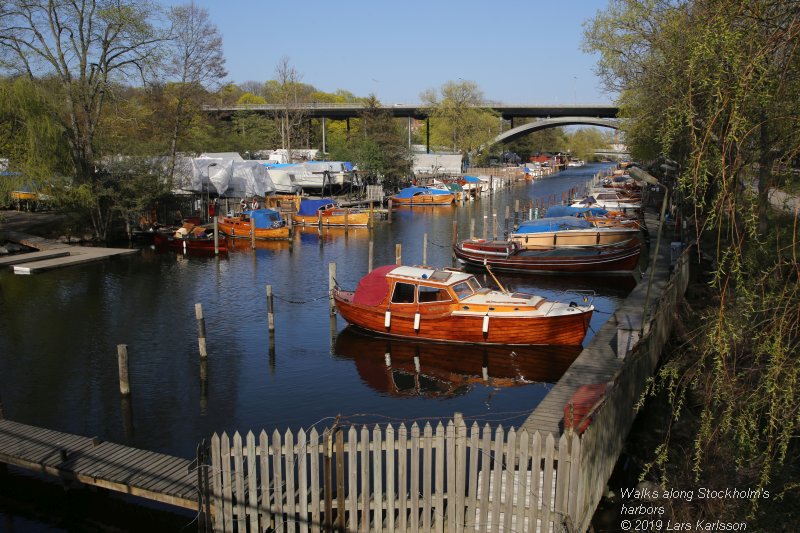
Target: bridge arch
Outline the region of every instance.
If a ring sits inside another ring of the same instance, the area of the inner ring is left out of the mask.
[[[574,116],[570,117],[560,117],[543,119],[516,127],[499,135],[493,140],[492,144],[506,142],[523,136],[535,131],[553,127],[573,125],[588,125],[606,127],[614,129],[620,129],[620,124],[618,119],[610,118],[598,118]]]

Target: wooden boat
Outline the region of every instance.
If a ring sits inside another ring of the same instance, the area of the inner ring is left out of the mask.
[[[361,378],[368,386],[381,393],[399,396],[452,397],[468,393],[472,388],[480,386],[509,388],[525,386],[537,383],[556,383],[583,349],[579,346],[517,346],[481,345],[467,351],[460,345],[387,338],[364,334],[363,330],[347,327],[337,335],[334,348],[335,357],[352,360]]]
[[[637,214],[641,212],[641,200],[618,192],[610,189],[607,191],[596,191],[586,197],[571,204],[574,207],[601,207],[610,211],[617,211],[626,214]]]
[[[345,291],[337,286],[332,293],[338,311],[346,321],[353,325],[378,334],[431,341],[486,344],[524,344],[580,345],[585,336],[594,307],[590,304],[564,303],[547,300],[539,296],[523,293],[507,293],[483,288],[474,276],[465,272],[419,267],[389,265],[375,269],[361,280],[355,291]]]
[[[609,245],[578,247],[556,247],[537,249],[525,249],[519,243],[512,241],[498,241],[466,240],[454,245],[454,253],[459,260],[466,265],[477,267],[488,264],[494,270],[509,272],[570,274],[629,274],[638,266],[641,250],[639,239],[635,238],[628,242]]]
[[[514,232],[509,235],[509,240],[518,243],[522,249],[548,249],[556,247],[595,246],[624,243],[640,236],[640,230],[636,227],[597,227],[587,220],[574,217],[553,217],[524,221]]]
[[[302,199],[297,212],[292,215],[292,222],[298,225],[329,226],[367,226],[369,221],[369,211],[358,209],[354,209],[338,207],[332,199],[327,198],[316,200]]]
[[[455,202],[455,196],[451,191],[425,187],[410,187],[402,190],[390,198],[394,206],[419,206],[442,205],[449,205]]]
[[[192,223],[187,223],[176,231],[166,230],[161,230],[153,231],[153,244],[158,248],[164,249],[165,248],[182,251],[185,253],[215,253],[213,233],[209,230],[201,227],[195,227]],[[222,235],[218,240],[218,250],[220,254],[226,254],[228,250],[227,240]]]
[[[257,209],[250,211],[244,211],[240,216],[224,217],[218,222],[220,231],[226,235],[233,238],[251,238],[251,229],[254,222],[255,228],[255,239],[289,239],[289,230],[281,216],[279,211],[272,209]]]
[[[596,227],[631,227],[641,229],[641,224],[638,218],[629,216],[625,216],[621,213],[614,212],[598,207],[575,207],[563,205],[555,205],[548,208],[544,218],[549,218],[565,216],[571,216],[586,220]]]

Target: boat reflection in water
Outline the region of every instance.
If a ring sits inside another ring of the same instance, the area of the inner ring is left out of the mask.
[[[273,240],[255,239],[255,249],[260,250],[280,251],[289,249],[291,244],[289,240]],[[229,239],[229,246],[234,250],[241,252],[246,252],[252,250],[253,245],[253,241],[249,239]]]
[[[456,345],[441,343],[419,342],[370,336],[349,325],[338,336],[335,343],[336,357],[354,360],[358,372],[363,381],[378,392],[395,396],[451,397],[466,394],[476,385],[501,388],[523,386],[535,383],[556,383],[581,352],[582,346],[540,346]]]

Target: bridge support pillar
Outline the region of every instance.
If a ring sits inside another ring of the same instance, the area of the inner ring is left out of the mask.
[[[327,152],[326,147],[326,118],[322,116],[321,120],[322,140],[322,152],[325,153]]]

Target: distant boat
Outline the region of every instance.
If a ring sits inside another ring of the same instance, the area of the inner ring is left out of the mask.
[[[638,266],[641,250],[639,239],[633,239],[629,242],[602,246],[562,247],[555,247],[536,249],[525,249],[519,243],[512,241],[499,241],[465,240],[454,246],[454,253],[461,262],[468,266],[481,267],[488,264],[492,269],[499,271],[544,274],[629,274]]]
[[[296,224],[301,225],[344,226],[345,222],[349,226],[367,226],[369,221],[369,211],[361,209],[354,209],[338,207],[332,199],[328,198],[321,199],[302,199],[297,213],[292,215],[292,221]]]
[[[407,187],[391,197],[392,202],[394,206],[417,206],[448,205],[454,203],[455,199],[455,195],[448,190],[424,187]]]
[[[600,207],[612,211],[626,213],[637,214],[641,212],[641,203],[639,198],[634,198],[611,189],[604,190],[595,190],[588,196],[572,203],[571,206],[576,207]]]
[[[337,286],[332,293],[338,312],[350,324],[378,334],[413,339],[445,342],[487,344],[524,344],[580,345],[584,339],[594,307],[589,303],[564,303],[548,300],[540,296],[524,293],[509,293],[483,288],[474,276],[465,272],[419,267],[390,265],[377,268],[362,278],[355,291],[346,291]]]
[[[224,217],[218,222],[220,231],[226,235],[233,238],[252,238],[251,234],[251,230],[255,225],[255,239],[289,239],[289,230],[281,216],[279,211],[272,209],[256,209],[251,211],[244,211],[240,216]]]

